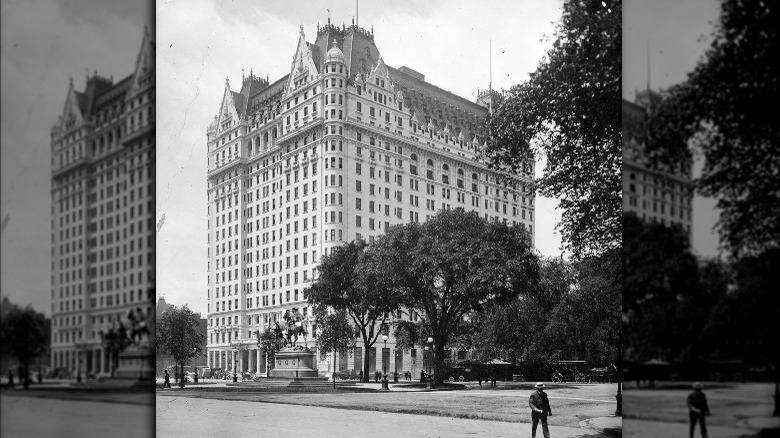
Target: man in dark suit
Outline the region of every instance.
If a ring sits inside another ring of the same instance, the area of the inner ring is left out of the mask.
[[[697,422],[700,422],[701,434],[703,438],[707,438],[708,436],[705,421],[705,416],[710,415],[710,413],[705,395],[702,390],[702,383],[697,382],[693,384],[694,391],[687,397],[687,405],[689,409],[690,426],[689,437],[693,438],[695,427]]]
[[[543,391],[544,385],[541,381],[535,384],[536,391],[534,391],[529,398],[529,406],[532,411],[532,438],[536,438],[536,432],[538,424],[541,420],[543,435],[546,438],[550,438],[547,422],[547,416],[552,414],[547,394]]]

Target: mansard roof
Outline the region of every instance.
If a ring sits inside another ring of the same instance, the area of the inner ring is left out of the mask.
[[[395,84],[396,91],[401,91],[404,97],[404,104],[414,111],[419,124],[426,125],[430,124],[438,131],[448,130],[450,135],[460,136],[462,132],[466,131],[465,139],[470,140],[478,133],[480,125],[488,113],[488,109],[480,105],[434,85],[406,72],[387,65],[391,81]],[[425,123],[425,115],[430,119],[430,123]]]

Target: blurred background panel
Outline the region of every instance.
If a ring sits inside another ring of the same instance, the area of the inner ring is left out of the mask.
[[[2,125],[2,193],[0,211],[2,230],[2,394],[2,435],[81,435],[149,436],[154,431],[153,376],[144,383],[144,367],[128,368],[130,355],[154,359],[149,333],[154,324],[152,308],[155,287],[154,254],[155,96],[154,8],[151,1],[2,1],[1,35]]]
[[[777,289],[780,260],[780,154],[776,153],[780,134],[775,118],[765,109],[780,97],[776,58],[780,44],[777,24],[780,12],[775,4],[758,0],[706,0],[646,2],[631,0],[624,2],[623,29],[623,317],[625,434],[633,437],[679,435],[688,430],[689,414],[685,401],[696,381],[702,382],[710,404],[710,434],[721,436],[777,436],[780,350],[776,340],[780,302]]]

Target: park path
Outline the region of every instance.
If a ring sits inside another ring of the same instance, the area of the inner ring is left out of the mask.
[[[362,437],[380,438],[415,437],[440,437],[453,438],[468,437],[523,438],[531,436],[529,424],[392,413],[264,403],[164,396],[157,396],[157,436],[186,438],[218,436],[228,430],[233,436],[250,436],[265,437],[288,436],[293,430],[297,436],[315,436],[323,438]],[[550,426],[551,435],[557,438],[606,438],[606,436],[589,429],[570,427]]]
[[[154,437],[154,406],[93,401],[63,400],[37,397],[4,395],[0,396],[0,435],[4,437],[25,437],[34,438],[39,437],[120,438]]]

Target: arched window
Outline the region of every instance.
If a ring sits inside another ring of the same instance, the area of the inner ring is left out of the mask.
[[[442,182],[446,184],[449,184],[449,167],[446,163],[442,165]]]
[[[472,176],[472,190],[473,192],[478,193],[478,184],[479,178],[477,173],[473,173]]]
[[[459,168],[457,171],[457,187],[461,189],[465,188],[464,187],[464,170]]]
[[[414,153],[410,155],[411,164],[410,162],[410,173],[413,175],[418,175],[417,166],[418,159],[416,155]]]
[[[427,178],[432,180],[434,179],[433,168],[433,160],[428,158],[427,163],[427,167],[426,176]]]

